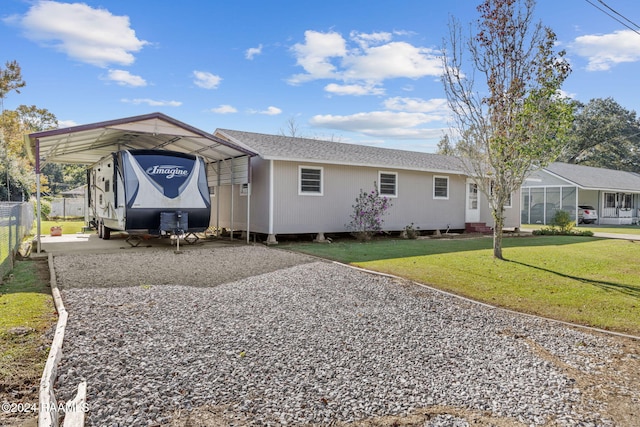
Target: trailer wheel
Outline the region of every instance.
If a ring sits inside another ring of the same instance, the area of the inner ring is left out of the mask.
[[[103,239],[106,240],[110,240],[110,235],[111,229],[103,225]]]
[[[100,220],[97,226],[98,237],[101,239],[103,238],[103,224]]]

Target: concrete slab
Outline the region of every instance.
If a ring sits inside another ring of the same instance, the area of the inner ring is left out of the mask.
[[[40,254],[36,253],[36,242],[34,238],[31,254],[31,257],[45,257],[49,253],[56,255],[62,254],[87,253],[103,253],[118,252],[127,250],[136,251],[142,251],[151,248],[171,250],[176,250],[176,245],[168,238],[160,238],[149,236],[143,238],[136,247],[131,246],[126,240],[129,234],[112,232],[110,240],[106,240],[100,239],[96,233],[88,233],[66,234],[59,236],[41,235],[40,239],[42,252]],[[188,250],[191,248],[202,247],[202,245],[213,246],[228,245],[232,244],[236,245],[245,243],[237,240],[232,242],[227,240],[217,239],[201,239],[193,244],[188,244],[182,240],[180,242],[180,250]]]

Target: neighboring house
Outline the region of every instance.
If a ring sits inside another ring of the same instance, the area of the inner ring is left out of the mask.
[[[410,224],[422,230],[466,229],[470,231],[488,231],[493,222],[487,201],[464,172],[458,159],[448,156],[310,139],[261,134],[223,129],[217,129],[214,135],[257,154],[246,161],[211,164],[209,171],[209,183],[212,188],[212,226],[268,234],[267,243],[276,243],[276,235],[314,233],[320,241],[326,233],[347,232],[353,205],[361,189],[371,191],[377,183],[382,196],[390,197],[393,205],[384,217],[384,230],[400,231]],[[519,227],[519,196],[514,194],[513,201],[516,205],[506,207],[506,227]],[[234,181],[234,175],[249,175],[249,184],[223,185]]]
[[[64,191],[60,193],[62,197],[67,198],[84,198],[85,196],[87,185],[85,184],[66,191]]]
[[[521,189],[521,219],[522,223],[537,223],[548,224],[557,210],[561,209],[570,213],[575,221],[577,218],[578,206],[591,205],[597,210],[599,215],[598,224],[612,224],[616,225],[638,223],[640,204],[640,175],[636,173],[564,163],[553,163],[548,166],[539,170],[528,177]]]
[[[56,197],[51,200],[51,210],[49,216],[62,218],[71,217],[85,217],[86,208],[85,204],[86,204],[85,196],[87,185],[83,185],[60,193],[61,197]]]

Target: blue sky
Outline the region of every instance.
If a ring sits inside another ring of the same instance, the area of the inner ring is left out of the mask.
[[[2,0],[0,11],[1,64],[13,59],[19,61],[27,85],[19,94],[11,93],[5,101],[5,108],[14,108],[20,104],[35,105],[53,112],[64,125],[84,124],[159,111],[210,133],[219,128],[276,134],[287,130],[287,122],[293,118],[302,136],[404,149],[431,152],[448,127],[449,117],[441,81],[439,51],[448,32],[447,22],[451,15],[464,23],[477,19],[477,0],[432,1],[428,0],[309,0],[287,1],[103,0],[78,3],[59,1]],[[538,0],[536,16],[558,34],[559,48],[566,49],[573,71],[563,88],[566,94],[582,102],[610,96],[627,109],[639,111],[640,36],[583,0]],[[640,3],[636,0],[606,0],[606,4],[636,23],[640,23]],[[603,8],[598,0],[589,0]]]

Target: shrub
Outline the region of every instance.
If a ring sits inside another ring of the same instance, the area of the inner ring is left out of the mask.
[[[368,241],[377,233],[382,231],[383,220],[382,217],[385,213],[392,205],[388,197],[380,196],[377,185],[374,181],[374,190],[367,192],[361,189],[354,205],[352,204],[353,212],[350,216],[351,220],[347,227],[358,240],[364,241]]]
[[[575,222],[571,217],[569,213],[563,210],[558,210],[552,219],[551,224],[553,228],[557,227],[560,234],[569,234],[573,228]]]
[[[412,224],[406,226],[402,234],[402,237],[408,239],[417,239],[419,235],[419,228],[414,228],[414,223],[410,223]]]
[[[49,219],[49,216],[51,212],[51,202],[43,198],[40,199],[40,203],[41,213],[42,219]],[[34,213],[34,217],[37,213],[37,200],[34,198],[31,199],[33,205]]]

